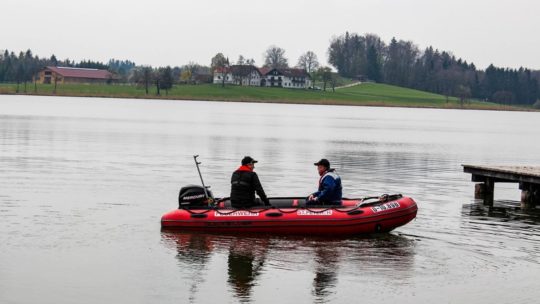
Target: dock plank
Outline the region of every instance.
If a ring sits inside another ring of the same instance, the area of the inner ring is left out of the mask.
[[[485,171],[491,171],[505,173],[515,174],[528,176],[539,177],[540,179],[540,166],[521,166],[499,165],[495,166],[479,165],[468,165],[464,164],[463,166],[466,171],[467,168],[474,169]]]

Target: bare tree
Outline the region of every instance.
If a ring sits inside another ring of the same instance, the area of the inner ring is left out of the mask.
[[[462,84],[459,81],[459,76],[460,78],[459,72],[454,69],[450,68],[441,70],[438,74],[436,80],[438,80],[440,84],[440,89],[441,93],[445,96],[446,102],[447,104],[449,101],[449,97],[454,93],[459,94],[463,92]]]
[[[225,83],[227,75],[229,71],[230,67],[229,59],[227,58],[222,62],[221,63],[220,67],[222,71],[222,87],[225,87]]]
[[[222,74],[222,87],[226,86],[225,85],[226,76],[230,67],[229,59],[225,57],[222,53],[218,53],[217,55],[212,58],[211,69],[212,67],[212,72],[216,72],[216,70],[221,70]]]
[[[265,55],[265,62],[264,66],[266,67],[275,68],[284,68],[288,67],[288,61],[286,57],[285,56],[285,50],[276,46],[270,46],[266,51],[264,57]]]
[[[459,98],[461,107],[463,107],[465,102],[468,101],[471,96],[471,91],[469,87],[467,86],[462,85],[458,85],[458,86],[456,89],[456,96]]]
[[[310,74],[316,70],[319,66],[319,64],[317,56],[315,53],[311,51],[307,51],[307,52],[303,54],[299,57],[297,67],[305,69]]]
[[[153,74],[153,69],[149,66],[146,66],[142,67],[142,76],[140,80],[143,84],[145,88],[145,92],[147,96],[149,92],[149,87],[151,80],[152,82]]]
[[[182,70],[190,72],[189,73],[190,77],[189,81],[192,82],[195,76],[201,67],[200,65],[192,61],[191,61],[183,67]]]
[[[245,59],[243,55],[239,55],[239,57],[236,63],[238,65],[244,65],[245,63]]]
[[[164,68],[163,67],[154,69],[153,72],[153,78],[156,88],[156,95],[161,95],[161,90],[165,90],[167,96],[168,94],[168,90],[172,88],[173,84],[173,79],[172,70],[170,66],[168,66]]]
[[[222,65],[225,60],[226,62],[226,57],[221,53],[217,53],[211,60],[211,66],[212,72],[217,68]]]
[[[255,60],[251,58],[247,58],[240,54],[236,62],[236,65],[253,65],[255,64]]]
[[[320,78],[323,82],[323,90],[326,91],[326,89],[327,83],[331,81],[332,79],[332,72],[331,68],[327,67],[320,67],[317,71],[317,75],[318,73]]]
[[[335,92],[335,88],[338,80],[338,74],[336,73],[331,73],[330,80],[332,88],[332,91]]]
[[[153,69],[149,66],[140,66],[131,70],[130,74],[128,78],[130,82],[135,83],[139,86],[144,86],[146,95],[148,95],[148,91],[150,83],[152,82],[153,74]]]

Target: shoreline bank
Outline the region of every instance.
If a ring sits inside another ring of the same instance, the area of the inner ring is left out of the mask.
[[[362,85],[333,92],[297,90],[270,88],[257,89],[248,87],[228,87],[222,88],[218,86],[206,85],[182,86],[176,87],[167,94],[155,95],[155,93],[146,95],[143,89],[127,86],[88,86],[64,86],[58,89],[56,93],[46,92],[52,88],[39,88],[38,93],[30,92],[22,92],[16,93],[13,87],[5,86],[0,88],[0,95],[37,96],[77,97],[96,98],[112,98],[162,100],[184,100],[222,102],[238,102],[261,103],[322,105],[389,107],[441,109],[508,111],[537,112],[540,110],[532,108],[496,104],[487,102],[473,101],[467,102],[462,106],[457,99],[451,98],[446,102],[445,97],[440,95],[385,85],[378,85],[377,90],[366,90]],[[107,90],[112,92],[103,92]]]

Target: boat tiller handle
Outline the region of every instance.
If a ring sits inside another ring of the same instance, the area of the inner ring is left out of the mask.
[[[207,190],[207,188],[204,183],[201,172],[199,166],[201,163],[202,162],[198,162],[197,159],[200,156],[198,155],[193,155],[194,161],[196,165],[198,172],[203,188],[208,204],[212,204],[213,202],[209,196]]]

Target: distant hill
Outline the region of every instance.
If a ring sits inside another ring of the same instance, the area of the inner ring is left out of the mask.
[[[438,94],[412,89],[392,85],[375,83],[365,83],[359,85],[341,89],[337,91],[345,97],[359,101],[399,103],[419,105],[446,105],[447,101],[446,97]],[[451,97],[447,100],[449,105],[454,105],[458,102],[456,98]]]

